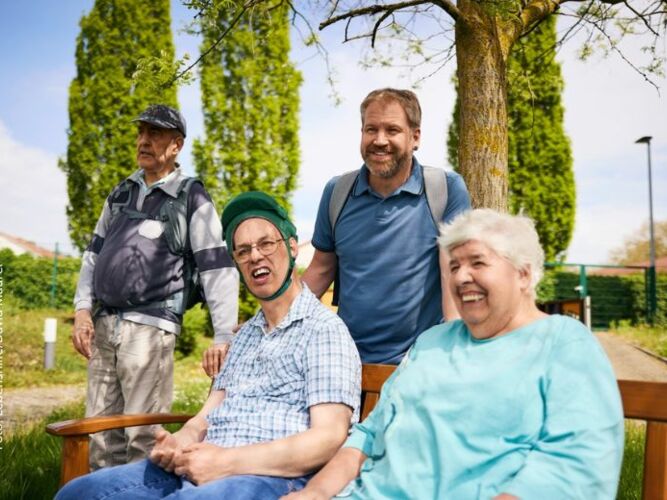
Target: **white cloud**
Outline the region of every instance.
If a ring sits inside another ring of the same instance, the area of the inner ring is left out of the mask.
[[[61,250],[68,252],[72,250],[68,236],[65,209],[67,202],[65,174],[57,168],[57,156],[22,144],[13,139],[4,124],[0,120],[0,184],[2,191],[0,198],[0,212],[2,216],[0,223],[0,231],[33,241],[51,250],[58,241]]]
[[[574,236],[568,252],[568,261],[588,263],[606,263],[611,250],[621,245],[626,237],[636,231],[649,216],[646,145],[633,143],[637,139],[645,135],[653,135],[652,156],[654,219],[659,220],[667,218],[667,135],[667,100],[617,56],[585,62],[576,59],[576,43],[567,46],[561,56],[566,87],[563,98],[566,110],[565,123],[572,145],[577,186],[577,216]],[[640,56],[637,41],[626,45],[627,56],[633,61]],[[656,78],[664,94],[667,78]]]

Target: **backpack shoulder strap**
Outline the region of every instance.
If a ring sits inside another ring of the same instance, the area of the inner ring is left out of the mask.
[[[359,174],[359,169],[342,174],[336,181],[329,203],[329,220],[332,231],[349,196],[352,188]]]
[[[181,181],[176,192],[176,198],[170,196],[166,197],[160,209],[160,214],[161,220],[165,222],[165,235],[169,249],[173,254],[180,255],[186,254],[190,249],[189,235],[188,206],[189,193],[192,187],[196,182],[201,183],[200,179],[193,177],[187,177]]]
[[[448,192],[447,191],[447,180],[446,171],[435,167],[423,166],[424,185],[427,203],[429,207],[434,224],[438,228],[443,219],[447,203]]]

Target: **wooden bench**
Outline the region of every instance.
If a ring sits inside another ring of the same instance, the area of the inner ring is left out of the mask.
[[[60,487],[73,479],[89,472],[89,434],[120,428],[146,425],[176,423],[183,423],[190,419],[193,415],[161,414],[141,414],[137,415],[119,415],[99,417],[92,417],[60,422],[47,425],[45,430],[50,434],[64,438],[62,453],[60,481]],[[362,371],[362,398],[361,419],[365,418],[371,411],[378,400],[381,386],[396,368],[392,365],[364,365]]]
[[[646,382],[618,380],[626,418],[643,420],[647,422],[644,458],[643,490],[642,499],[647,500],[667,500],[667,383]],[[64,437],[60,482],[61,486],[72,479],[88,472],[88,446],[89,434],[112,429],[132,426],[186,422],[192,416],[188,415],[158,414],[145,414],[86,418],[56,423],[48,425],[46,429],[49,434]],[[364,365],[362,373],[362,401],[361,420],[365,418],[377,403],[382,385],[396,368],[390,365]]]

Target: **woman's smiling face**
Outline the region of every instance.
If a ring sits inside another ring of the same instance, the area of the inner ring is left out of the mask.
[[[516,325],[521,324],[522,305],[529,296],[530,275],[528,271],[516,269],[508,260],[500,256],[485,244],[475,240],[471,240],[452,249],[450,253],[448,280],[450,291],[463,321],[464,321],[475,338],[484,339],[502,335],[512,330]]]

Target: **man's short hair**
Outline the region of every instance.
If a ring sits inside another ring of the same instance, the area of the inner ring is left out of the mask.
[[[368,106],[374,102],[397,102],[403,109],[407,117],[409,125],[413,130],[420,128],[421,122],[421,108],[417,97],[415,93],[409,90],[405,89],[383,88],[372,91],[366,97],[361,104],[360,108],[362,123],[363,126],[365,112]]]

